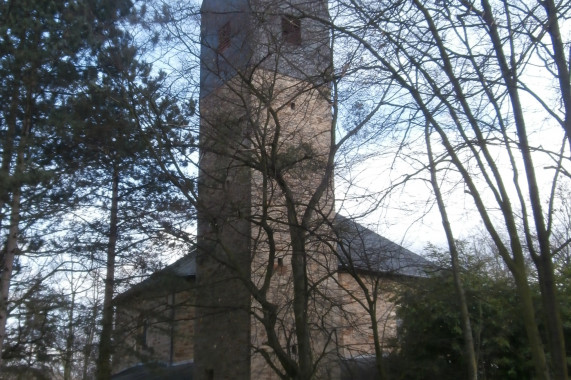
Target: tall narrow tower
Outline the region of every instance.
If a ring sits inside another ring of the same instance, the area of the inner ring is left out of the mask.
[[[337,265],[328,236],[329,222],[333,217],[332,161],[331,150],[333,139],[329,78],[332,60],[329,38],[327,0],[203,0],[202,11],[200,170],[199,193],[199,253],[197,261],[197,319],[195,327],[195,375],[197,379],[263,379],[278,378],[277,372],[298,379],[335,377],[335,372],[327,364],[335,327],[331,314],[334,292],[330,277]]]

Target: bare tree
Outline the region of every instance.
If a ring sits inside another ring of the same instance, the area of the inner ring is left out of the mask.
[[[318,18],[328,17],[324,2],[290,2],[262,1],[245,2],[236,8],[216,8],[216,2],[204,2],[202,10],[203,31],[200,54],[188,23],[198,11],[185,5],[179,15],[173,7],[157,15],[169,37],[187,49],[187,60],[201,62],[200,141],[200,161],[169,143],[160,132],[161,119],[149,114],[140,116],[141,127],[159,139],[151,146],[163,170],[195,206],[199,216],[198,234],[197,305],[199,312],[197,323],[196,375],[200,378],[227,371],[244,376],[251,371],[259,375],[272,371],[282,378],[306,379],[327,376],[327,363],[336,358],[335,330],[339,316],[340,297],[336,280],[339,257],[337,250],[338,238],[332,230],[334,218],[333,179],[336,153],[359,145],[360,133],[379,111],[382,101],[376,101],[371,109],[363,109],[355,123],[340,126],[340,83],[345,74],[344,69],[334,70],[329,26],[323,27]],[[183,164],[195,164],[198,177],[189,176]],[[376,329],[376,293],[369,301]],[[382,332],[377,332],[376,350],[382,356]],[[250,342],[249,346],[231,350],[235,341]],[[197,134],[191,127],[181,126],[183,133]],[[251,368],[240,367],[251,359]],[[180,50],[171,51],[175,58]]]
[[[442,192],[438,181],[436,165],[432,152],[430,136],[427,132],[426,139],[426,143],[429,162],[430,177],[435,196],[445,232],[448,246],[450,251],[451,267],[460,310],[466,357],[469,379],[476,380],[478,376],[476,351],[474,344],[474,340],[466,298],[460,275],[459,251],[456,242],[448,214],[446,210],[446,206]]]
[[[559,142],[533,140],[539,129],[561,125],[564,130],[569,113],[565,105],[568,101],[565,46],[557,25],[568,18],[569,5],[526,1],[515,5],[484,0],[478,3],[469,1],[401,2],[335,2],[333,7],[339,15],[338,22],[325,21],[346,39],[354,42],[363,60],[348,68],[357,76],[370,77],[375,73],[379,90],[400,98],[400,102],[386,105],[402,116],[401,124],[408,123],[407,134],[410,141],[419,135],[423,124],[428,125],[428,134],[438,181],[445,179],[451,184],[460,183],[471,198],[483,223],[516,282],[537,377],[552,378],[548,367],[553,368],[553,378],[567,379],[566,354],[553,271],[551,236],[553,227],[554,191],[569,163],[565,138],[561,134]],[[538,275],[547,330],[550,364],[546,358],[529,289],[528,254]],[[547,162],[555,168],[547,177],[537,172],[537,162]],[[553,81],[550,88],[538,86],[537,75],[542,82]],[[438,167],[450,164],[454,170],[438,171]],[[534,129],[540,119],[544,125]],[[559,108],[558,97],[564,106]]]

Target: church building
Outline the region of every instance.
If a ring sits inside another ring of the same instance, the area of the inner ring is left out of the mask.
[[[392,348],[388,345],[396,330],[394,306],[389,300],[398,285],[424,275],[426,260],[335,212],[334,161],[337,150],[332,104],[333,62],[326,0],[204,0],[202,7],[200,119],[200,167],[197,204],[198,236],[195,249],[183,258],[116,298],[116,351],[114,355],[114,379],[145,378],[191,378],[199,380],[236,379],[337,379],[352,378],[342,364],[348,360],[371,357]]]

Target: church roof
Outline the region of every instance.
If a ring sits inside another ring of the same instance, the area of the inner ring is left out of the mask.
[[[343,270],[354,270],[370,272],[375,274],[396,275],[414,277],[426,277],[426,270],[432,266],[429,261],[396,243],[367,228],[353,220],[337,214],[334,223],[335,230],[338,240],[338,249],[339,267]]]
[[[190,254],[186,255],[172,264],[163,269],[164,273],[170,275],[174,275],[180,277],[187,277],[196,275],[196,254],[194,249]]]
[[[194,277],[196,274],[196,253],[194,249],[193,251],[166,267],[154,273],[149,277],[142,281],[130,287],[125,291],[117,295],[115,299],[116,301],[120,301],[126,299],[144,289],[153,291],[156,290],[160,291],[165,288],[176,289],[182,286],[184,287],[187,279]]]
[[[337,214],[334,220],[334,229],[338,243],[338,249],[339,269],[347,271],[353,269],[377,274],[416,277],[426,277],[425,270],[430,267],[430,262],[413,252],[365,227],[353,220]],[[196,251],[191,252],[134,287],[158,280],[170,277],[188,278],[196,276]]]

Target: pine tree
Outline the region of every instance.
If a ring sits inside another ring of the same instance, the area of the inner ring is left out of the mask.
[[[142,129],[139,123],[141,108],[153,104],[154,116],[168,120],[163,125],[166,133],[184,122],[176,102],[156,98],[160,87],[160,78],[152,78],[150,66],[137,60],[137,52],[128,33],[119,35],[99,53],[96,67],[97,73],[84,92],[70,101],[68,107],[74,116],[68,135],[63,143],[69,159],[78,163],[77,176],[83,185],[86,196],[82,201],[86,206],[97,210],[97,216],[90,218],[91,234],[100,237],[94,239],[100,246],[94,250],[99,253],[104,269],[104,287],[101,328],[97,364],[97,379],[108,379],[111,374],[111,365],[113,326],[113,298],[117,291],[117,284],[126,280],[117,272],[127,266],[145,270],[153,267],[152,262],[160,259],[156,253],[160,248],[155,243],[164,244],[164,234],[172,231],[179,220],[183,225],[191,220],[192,209],[184,199],[176,199],[169,190],[170,184],[155,166],[149,148],[153,135]],[[135,93],[148,95],[143,103],[132,97],[135,86]],[[165,224],[166,214],[169,222]]]
[[[64,118],[66,98],[77,89],[85,77],[86,69],[96,53],[118,30],[115,23],[126,15],[131,5],[130,1],[93,0],[51,1],[24,0],[0,3],[0,50],[2,54],[0,61],[0,138],[1,142],[0,187],[0,227],[2,234],[0,293],[0,352],[4,341],[8,310],[9,290],[15,257],[21,253],[21,223],[32,217],[38,222],[38,215],[29,215],[32,202],[43,199],[30,196],[31,191],[55,186],[66,181],[58,181],[59,170],[55,170],[54,161],[59,153],[48,148],[58,139],[60,128],[54,123]],[[33,191],[33,195],[47,195],[46,191]],[[65,199],[59,199],[63,206]]]

